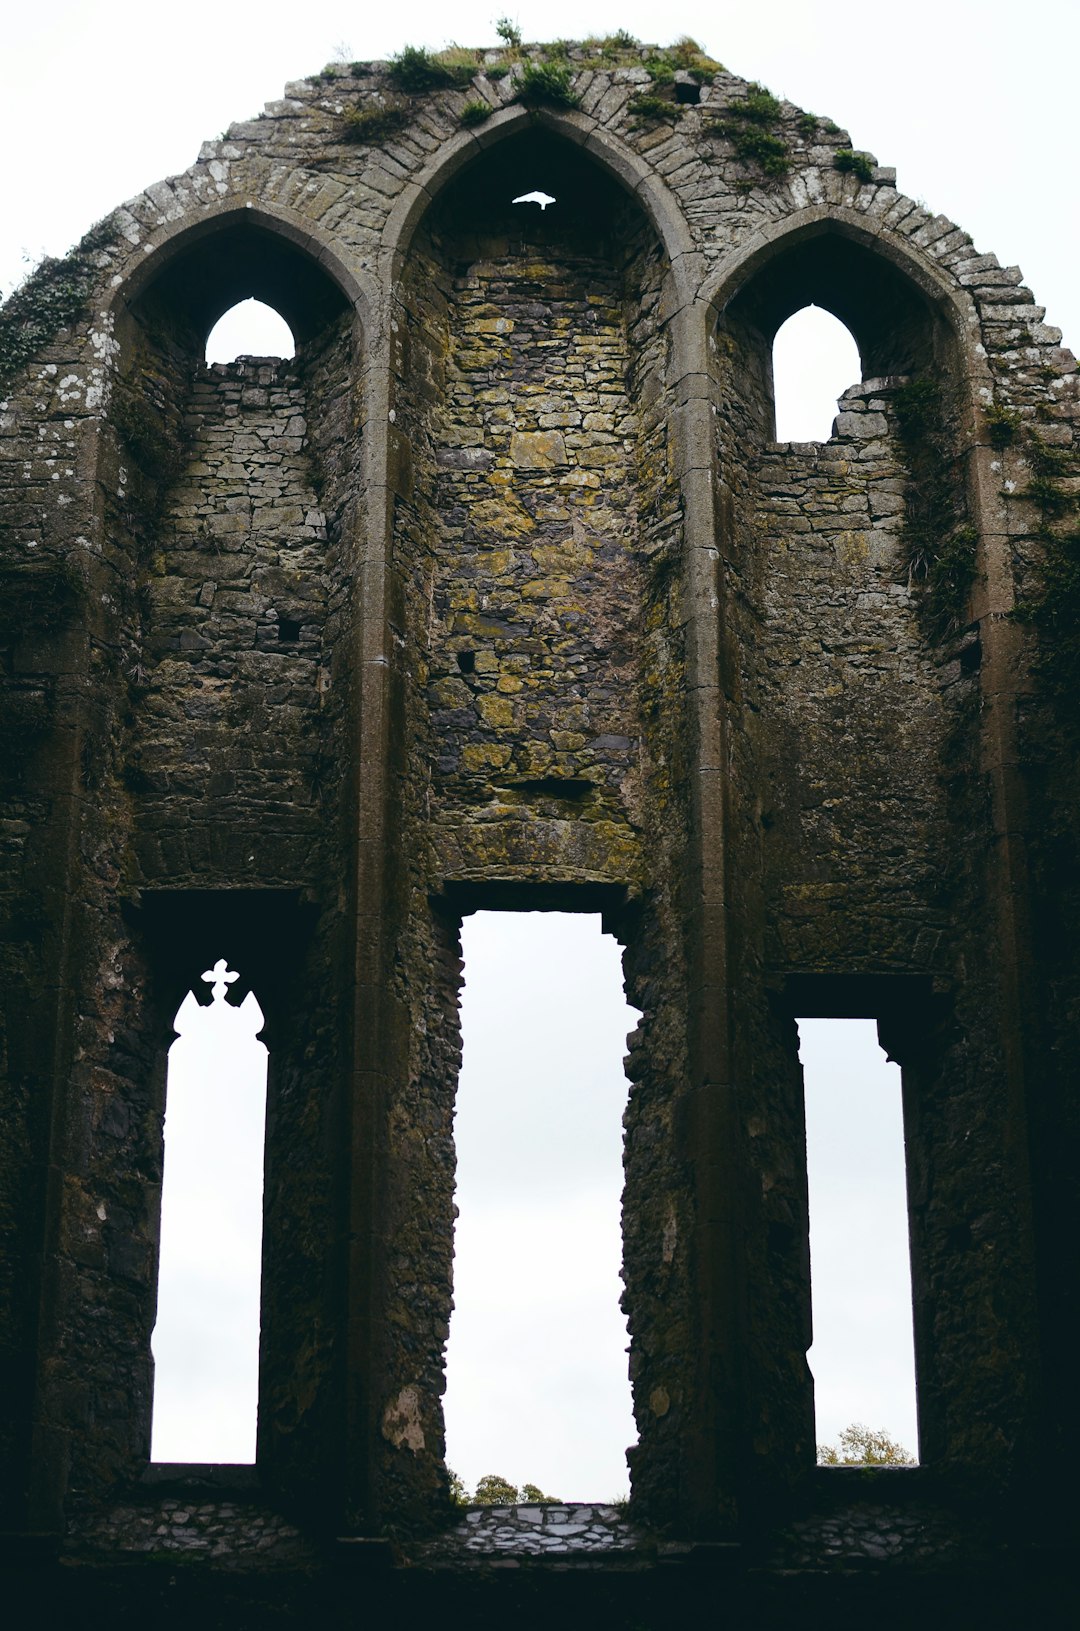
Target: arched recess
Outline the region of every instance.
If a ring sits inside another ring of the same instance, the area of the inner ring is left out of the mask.
[[[747,1333],[749,1412],[765,1478],[807,1475],[813,1465],[812,1386],[803,1358],[811,1340],[803,1119],[789,1015],[765,999],[755,966],[774,988],[795,971],[844,982],[880,975],[926,978],[931,934],[940,964],[948,964],[962,933],[968,876],[947,835],[959,820],[949,762],[977,751],[978,639],[972,608],[977,581],[978,487],[971,473],[974,391],[982,376],[964,295],[902,242],[835,214],[817,212],[784,227],[712,282],[716,439],[734,690],[741,706],[732,729],[731,787],[737,804],[729,862],[749,909],[735,933],[746,936],[734,993],[736,1074],[744,1084],[757,1207],[745,1235],[747,1281],[756,1287]],[[915,1016],[909,1050],[921,1067],[905,1076],[915,1331],[922,1447],[927,1462],[946,1456],[943,1399],[953,1384],[935,1310],[942,1296],[974,1315],[973,1297],[927,1223],[926,1194],[951,1184],[940,1155],[948,1140],[943,1098],[967,1092],[962,1047],[952,1058],[928,1010]],[[863,382],[843,395],[833,437],[819,449],[774,444],[770,348],[779,324],[810,301],[834,314],[854,336],[862,359]],[[948,602],[934,588],[933,561],[966,550],[961,587]]]
[[[391,281],[403,270],[417,228],[434,200],[438,199],[459,173],[474,168],[484,154],[522,138],[545,141],[581,151],[574,168],[580,172],[583,155],[638,203],[664,248],[679,295],[672,305],[680,305],[696,293],[692,270],[696,261],[696,246],[681,208],[662,178],[637,155],[605,131],[573,114],[560,114],[552,110],[510,107],[489,119],[478,133],[463,133],[440,148],[438,156],[402,193],[388,217],[383,234],[383,250]]]
[[[430,1505],[441,1485],[443,1345],[450,1305],[453,1237],[452,1123],[457,1059],[456,976],[447,978],[447,916],[432,907],[431,894],[460,886],[472,911],[485,887],[510,889],[515,907],[528,911],[539,890],[647,889],[671,902],[685,839],[674,789],[639,797],[646,764],[686,729],[669,653],[681,641],[682,500],[668,404],[668,300],[683,271],[685,228],[652,217],[642,178],[604,162],[580,128],[515,112],[491,140],[462,144],[398,209],[383,238],[388,267],[396,266],[392,384],[395,602],[399,612],[404,795],[397,809],[401,867],[435,869],[410,896],[406,1004],[413,1017],[381,1076],[423,1096],[424,1143],[396,1141],[383,1204],[395,1219],[397,1263],[376,1328],[410,1329],[409,1349],[387,1354],[379,1388],[378,1476],[397,1504]],[[662,1292],[648,1282],[648,1242],[663,1233],[662,1199],[631,1155],[626,1171],[626,1281],[639,1398],[685,1374],[688,1320],[671,1317],[671,1305],[690,1302],[683,1257],[669,1266]],[[678,1477],[673,1425],[641,1407],[634,1490],[670,1502]],[[669,975],[651,975],[648,1026],[684,1024],[674,958]],[[629,1001],[635,1002],[635,968],[656,968],[639,941],[659,919],[635,925],[626,952]],[[556,200],[545,209],[513,200],[536,189]],[[424,1439],[398,1426],[406,1400]],[[406,1290],[419,1277],[428,1291],[422,1308]],[[405,1053],[405,1038],[423,1035],[422,1052]],[[631,1094],[630,1124],[648,1114]],[[638,1081],[649,1075],[644,1041]]]
[[[234,946],[231,903],[272,893],[304,898],[313,916],[301,938],[273,937],[283,968],[259,973],[259,996],[275,1024],[283,1011],[264,995],[285,985],[290,1023],[274,1052],[270,1077],[265,1197],[263,1339],[259,1463],[286,1482],[324,1489],[340,1431],[331,1418],[341,1383],[311,1331],[328,1332],[341,1320],[338,1248],[326,1219],[299,1229],[296,1222],[344,1184],[340,1059],[349,1025],[346,960],[332,958],[327,947],[348,933],[351,901],[340,880],[354,816],[355,665],[350,648],[357,557],[361,554],[368,479],[368,413],[364,394],[366,293],[338,256],[309,230],[264,210],[231,207],[164,233],[115,297],[116,364],[99,465],[105,532],[118,558],[131,693],[121,763],[131,888],[211,904]],[[206,366],[205,335],[221,313],[250,295],[274,305],[296,335],[295,358]],[[170,1014],[146,1009],[131,992],[132,1025],[163,1072]],[[168,955],[166,921],[145,913],[135,920],[140,951],[151,968]],[[142,1169],[152,1176],[160,1161],[161,1096],[146,1124]],[[130,1341],[149,1350],[154,1286],[148,1277]],[[152,1219],[157,1197],[148,1177],[145,1208]]]
[[[745,356],[739,367],[750,371],[757,385],[747,397],[746,413],[771,438],[772,397],[770,352],[778,328],[795,312],[812,303],[831,313],[850,331],[859,349],[864,379],[933,376],[955,391],[968,371],[969,361],[963,341],[966,315],[937,279],[905,253],[842,217],[817,216],[788,227],[769,243],[715,276],[704,297],[714,310],[717,330]]]
[[[312,872],[319,800],[313,789],[331,749],[336,679],[345,677],[331,610],[340,601],[360,515],[364,480],[362,417],[351,409],[363,369],[363,334],[343,271],[328,254],[264,212],[233,208],[169,236],[119,291],[115,305],[119,358],[107,413],[121,474],[108,526],[138,564],[141,588],[131,637],[139,649],[140,704],[132,728],[130,777],[140,826],[162,836],[141,850],[148,881],[157,882],[167,847],[174,884],[239,886],[249,866],[251,883],[295,882]],[[294,358],[206,365],[206,336],[221,315],[248,296],[274,307],[296,337]],[[227,823],[235,830],[228,858],[212,836]],[[290,694],[283,711],[267,713],[267,695],[279,695]],[[200,722],[195,750],[183,720]],[[184,831],[186,856],[166,839]]]

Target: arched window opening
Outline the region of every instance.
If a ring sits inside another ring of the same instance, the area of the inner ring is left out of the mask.
[[[916,1390],[903,1117],[899,1066],[889,1062],[878,1043],[873,1019],[799,1019],[800,1051],[804,1078],[814,1341],[807,1357],[814,1377],[817,1443],[835,1446],[844,1430],[858,1422],[872,1433],[882,1432],[917,1459]]]
[[[463,1057],[455,1124],[458,1172],[453,1312],[447,1358],[447,1462],[470,1490],[489,1472],[563,1500],[608,1500],[627,1485],[625,1449],[636,1441],[628,1375],[626,1321],[619,1308],[621,1273],[622,1116],[629,1088],[621,1064],[627,1033],[639,1019],[623,996],[619,948],[592,914],[479,912],[462,925],[466,980],[462,1003]]]
[[[156,1462],[249,1464],[255,1461],[258,1397],[263,1183],[267,1049],[257,1038],[265,1019],[252,991],[237,1005],[227,1001],[227,989],[239,976],[221,959],[201,977],[212,986],[212,1002],[204,1007],[189,990],[173,1022],[178,1037],[170,1049],[167,1081],[157,1317],[152,1344],[155,1372],[151,1459]]]
[[[795,442],[827,441],[831,435],[840,394],[863,377],[858,347],[847,327],[826,310],[811,303],[795,313],[778,328],[773,345],[773,374],[777,440]]]
[[[211,330],[206,342],[206,360],[208,364],[233,362],[242,356],[289,359],[295,355],[295,345],[292,330],[281,315],[270,306],[253,297],[235,304],[220,317]]]

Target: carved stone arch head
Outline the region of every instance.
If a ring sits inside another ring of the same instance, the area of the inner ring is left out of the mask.
[[[674,298],[668,306],[681,307],[693,297],[699,256],[681,208],[670,189],[642,158],[580,113],[531,110],[515,105],[494,116],[477,132],[463,132],[442,146],[428,167],[403,191],[387,219],[382,238],[382,252],[390,280],[399,275],[416,232],[432,204],[462,175],[483,164],[486,157],[495,153],[508,162],[514,153],[541,152],[578,188],[587,188],[592,164],[605,179],[615,183],[638,205],[664,249],[671,268]]]
[[[143,242],[139,258],[117,287],[110,307],[122,336],[124,317],[152,294],[182,320],[194,343],[202,344],[219,317],[241,300],[255,298],[274,308],[289,325],[299,345],[312,338],[343,311],[351,307],[364,332],[370,332],[376,302],[375,289],[362,269],[350,265],[346,251],[311,221],[286,209],[232,200],[169,223]]]
[[[946,371],[956,384],[967,379],[969,396],[985,377],[986,362],[977,348],[977,319],[971,299],[943,270],[897,234],[853,211],[832,206],[817,206],[797,213],[758,235],[715,269],[703,292],[715,323],[722,323],[728,314],[748,320],[768,346],[785,319],[811,303],[830,311],[849,329],[859,349],[865,378]]]

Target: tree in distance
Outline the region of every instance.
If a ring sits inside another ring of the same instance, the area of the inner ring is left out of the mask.
[[[451,1502],[455,1505],[462,1507],[477,1505],[508,1505],[549,1501],[556,1502],[558,1498],[544,1494],[535,1484],[525,1483],[519,1488],[498,1474],[487,1474],[478,1481],[475,1491],[470,1497],[463,1481],[452,1469],[448,1469]]]
[[[823,1466],[912,1466],[916,1464],[914,1457],[883,1430],[872,1430],[859,1423],[853,1423],[841,1431],[836,1445],[818,1445],[817,1464]]]

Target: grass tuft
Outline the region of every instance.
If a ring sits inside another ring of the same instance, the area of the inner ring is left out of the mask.
[[[863,184],[872,182],[874,177],[874,164],[871,156],[864,152],[841,148],[834,155],[833,162],[834,168],[840,172],[854,174]]]

